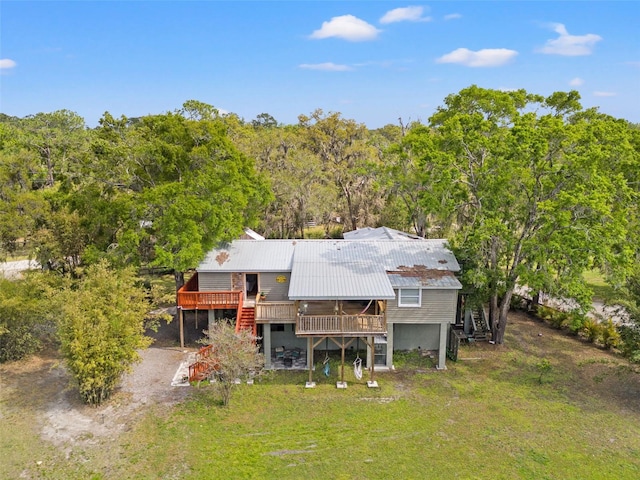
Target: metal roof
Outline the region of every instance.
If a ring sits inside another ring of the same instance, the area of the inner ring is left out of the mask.
[[[454,289],[458,290],[462,288],[462,285],[452,272],[441,272],[444,274],[434,276],[427,274],[426,276],[416,275],[409,275],[394,273],[389,273],[388,276],[393,287],[398,288],[411,288],[434,289]],[[431,273],[435,271],[427,271]]]
[[[229,244],[222,245],[208,253],[197,269],[200,272],[282,272],[291,271],[292,265],[293,252],[296,244],[300,240],[236,240]]]
[[[377,228],[367,227],[343,233],[343,237],[348,240],[400,240],[404,241],[419,240],[424,240],[422,237],[382,226]]]
[[[198,272],[291,272],[289,295],[291,299],[389,299],[394,298],[393,287],[418,286],[425,288],[462,288],[451,272],[458,272],[460,267],[452,252],[446,248],[446,241],[441,239],[411,241],[397,240],[237,240],[210,252],[198,268]]]
[[[293,300],[304,299],[315,300],[332,299],[361,300],[374,298],[383,299],[393,299],[395,295],[385,270],[371,253],[369,248],[361,242],[347,242],[343,240],[329,241],[304,242],[298,245],[295,252],[289,290],[289,298]]]

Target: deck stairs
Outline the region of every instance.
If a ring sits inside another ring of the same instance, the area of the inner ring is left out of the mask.
[[[198,382],[210,378],[213,372],[218,370],[219,368],[216,361],[213,356],[213,350],[210,344],[199,349],[195,356],[195,361],[189,365],[189,382]]]
[[[472,336],[475,340],[488,340],[490,336],[490,331],[487,319],[483,307],[477,307],[472,310],[471,314],[472,328],[473,329]]]
[[[238,310],[238,314],[236,320],[236,333],[238,333],[242,330],[250,330],[253,336],[257,336],[257,325],[255,319],[255,307],[250,307],[244,306]]]

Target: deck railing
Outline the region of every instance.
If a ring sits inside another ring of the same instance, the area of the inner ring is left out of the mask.
[[[384,315],[367,315],[361,314],[359,315],[298,315],[296,322],[296,334],[299,335],[315,336],[326,335],[359,336],[368,334],[375,335],[387,334],[387,330],[386,321]]]
[[[274,302],[256,301],[255,308],[255,317],[256,323],[281,323],[294,322],[296,318],[296,309],[295,302],[286,301],[278,302]]]
[[[186,291],[183,286],[178,292],[177,297],[177,303],[180,308],[187,310],[202,309],[204,310],[209,309],[224,308],[235,309],[242,305],[242,299],[243,295],[241,291],[222,291],[210,292]]]

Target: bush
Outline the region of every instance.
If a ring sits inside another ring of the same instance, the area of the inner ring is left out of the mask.
[[[62,302],[62,315],[59,330],[62,351],[70,371],[78,383],[79,392],[84,402],[97,406],[109,397],[123,374],[130,370],[132,364],[140,359],[138,349],[148,346],[152,340],[144,336],[144,318],[148,307],[143,290],[136,287],[137,280],[132,269],[118,270],[110,270],[104,261],[86,270],[86,275],[75,288],[66,290],[59,295]]]
[[[55,290],[60,287],[60,282],[55,277],[41,273],[31,273],[23,279],[15,280],[0,279],[0,362],[19,360],[38,351],[41,347],[42,341],[47,339],[51,332],[51,325],[54,324],[55,310],[48,298],[48,292]]]
[[[550,324],[553,328],[560,329],[564,326],[567,321],[569,317],[569,314],[546,306],[539,305],[536,312],[537,316]]]
[[[623,355],[631,361],[635,363],[640,363],[640,326],[635,324],[631,325],[623,325],[618,328],[620,339],[618,347]]]
[[[602,338],[603,346],[607,349],[618,347],[620,343],[620,334],[617,329],[616,326],[611,319],[609,319],[601,325],[602,331]]]
[[[597,320],[593,318],[588,317],[584,319],[582,327],[582,332],[585,336],[589,342],[594,343],[602,337],[602,326]]]
[[[570,313],[567,323],[569,330],[572,334],[577,335],[583,330],[585,319],[586,321],[586,316],[582,314],[578,313]]]
[[[550,317],[549,322],[552,327],[557,329],[561,329],[566,323],[569,318],[569,314],[564,312],[558,311],[554,311]]]
[[[41,347],[41,342],[33,333],[31,325],[20,325],[7,330],[0,336],[0,363],[11,361],[19,360],[38,351]]]

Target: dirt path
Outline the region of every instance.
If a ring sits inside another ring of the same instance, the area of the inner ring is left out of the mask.
[[[51,352],[36,356],[27,361],[0,366],[2,381],[3,399],[10,408],[32,408],[37,412],[35,421],[40,429],[42,438],[60,447],[69,447],[82,444],[94,444],[105,440],[116,439],[119,434],[129,428],[145,412],[146,407],[157,404],[172,405],[185,399],[191,390],[187,387],[172,387],[171,382],[180,365],[187,357],[187,352],[174,348],[152,347],[141,352],[142,361],[134,366],[133,371],[125,376],[119,388],[105,405],[96,408],[87,406],[82,403],[75,388],[71,384],[71,379],[68,372],[56,354]],[[24,391],[24,385],[31,385],[28,397]]]

